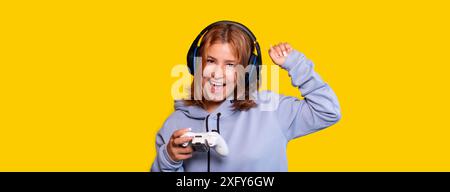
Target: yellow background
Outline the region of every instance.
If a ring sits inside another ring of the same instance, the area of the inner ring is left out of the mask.
[[[148,171],[155,155],[154,143],[155,135],[165,119],[173,110],[173,102],[170,93],[171,86],[178,78],[169,76],[172,68],[175,64],[184,64],[188,47],[199,31],[209,23],[223,19],[239,21],[245,24],[256,34],[263,50],[264,64],[271,64],[267,52],[268,47],[280,41],[287,41],[315,62],[317,72],[334,88],[342,107],[343,119],[331,128],[293,141],[288,146],[289,171],[450,171],[450,160],[449,91],[449,5],[443,1],[288,1],[266,1],[250,2],[235,1],[0,1],[0,171]],[[291,86],[287,72],[280,73],[280,93],[297,96],[299,92]]]

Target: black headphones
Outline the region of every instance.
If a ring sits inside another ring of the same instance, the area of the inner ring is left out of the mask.
[[[253,43],[251,52],[248,63],[248,66],[250,66],[250,72],[246,73],[245,77],[245,81],[247,85],[251,77],[256,74],[257,81],[259,81],[260,67],[262,63],[261,54],[260,48],[255,36],[247,27],[240,23],[232,21],[219,21],[209,25],[204,29],[200,33],[193,42],[188,52],[187,57],[187,62],[189,70],[192,75],[195,73],[196,57],[201,57],[199,49],[201,46],[201,40],[206,33],[213,27],[220,24],[232,25],[237,27],[247,34]]]

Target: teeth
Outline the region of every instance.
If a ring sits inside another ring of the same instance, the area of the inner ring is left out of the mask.
[[[210,84],[212,84],[214,86],[224,86],[225,84],[226,83],[222,83],[210,80]]]

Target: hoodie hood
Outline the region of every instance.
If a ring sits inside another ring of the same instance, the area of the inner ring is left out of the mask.
[[[188,117],[194,119],[204,120],[208,116],[213,119],[217,119],[217,114],[219,114],[220,118],[225,118],[231,115],[237,111],[235,109],[234,111],[232,100],[226,100],[222,102],[218,108],[214,111],[210,113],[209,113],[201,107],[192,105],[193,106],[187,106],[184,102],[183,100],[175,100],[175,102],[174,106],[176,111],[180,111]]]

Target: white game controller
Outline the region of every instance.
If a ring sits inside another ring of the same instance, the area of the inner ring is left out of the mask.
[[[198,133],[188,132],[181,136],[182,137],[193,137],[192,141],[188,143],[183,143],[181,146],[186,147],[190,144],[191,144],[194,150],[194,151],[205,152],[209,151],[210,147],[214,147],[216,152],[221,155],[223,156],[227,156],[229,152],[228,147],[224,139],[216,132],[210,132]]]

